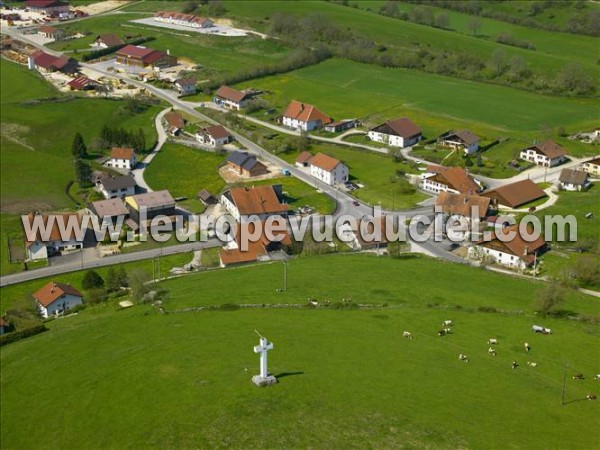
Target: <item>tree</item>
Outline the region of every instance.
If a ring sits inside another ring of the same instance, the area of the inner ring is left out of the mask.
[[[444,13],[441,13],[436,16],[435,21],[435,26],[439,28],[446,29],[450,28],[450,23],[448,14]]]
[[[106,276],[106,287],[108,291],[109,292],[113,292],[119,290],[120,286],[119,279],[119,275],[117,271],[114,266],[110,266]]]
[[[585,71],[581,64],[577,63],[569,63],[559,72],[556,78],[556,84],[559,89],[577,94],[585,94],[593,92],[595,89],[593,78],[590,74]]]
[[[198,4],[194,1],[187,1],[185,2],[184,2],[182,7],[181,12],[185,14],[190,14],[196,11]]]
[[[474,17],[468,22],[467,26],[473,35],[476,35],[481,27],[481,22],[479,18],[475,17]]]
[[[144,295],[148,290],[147,283],[151,281],[151,277],[149,273],[142,269],[135,269],[130,273],[129,280],[129,285],[131,292],[132,297],[135,301],[140,302],[142,301]]]
[[[525,78],[527,78],[530,74],[529,68],[526,61],[523,57],[519,55],[515,55],[510,59],[509,64],[508,77],[513,81],[519,81]]]
[[[106,299],[107,293],[106,289],[99,287],[86,290],[86,294],[85,299],[88,304],[96,304],[100,303]]]
[[[208,2],[208,14],[209,16],[218,17],[223,15],[226,11],[225,7],[222,2],[223,1],[217,0],[212,0]]]
[[[85,144],[84,140],[81,134],[77,132],[74,137],[71,150],[72,154],[75,158],[85,158],[87,155],[87,148]]]
[[[92,172],[91,167],[85,162],[80,159],[76,159],[74,165],[75,163],[75,174],[76,178],[81,188],[86,187],[90,183]]]
[[[397,17],[399,14],[398,2],[395,0],[389,0],[381,6],[379,12],[379,14],[391,17]]]
[[[564,302],[565,296],[565,289],[556,279],[547,284],[544,288],[537,293],[533,306],[534,310],[542,314],[547,314],[556,311],[559,306]]]
[[[104,281],[100,275],[96,271],[92,270],[88,270],[85,274],[82,281],[82,287],[86,290],[97,288],[102,288],[104,285]]]
[[[596,257],[589,255],[582,255],[577,260],[573,268],[573,273],[576,279],[585,287],[595,287],[600,286],[600,265]]]
[[[503,49],[497,48],[499,49],[495,49],[491,56],[489,63],[489,66],[495,76],[499,76],[503,74],[506,69],[506,58],[505,53]]]
[[[128,276],[126,271],[124,267],[120,267],[118,274],[119,286],[123,287],[127,287],[129,286],[128,281]]]
[[[307,134],[308,133],[302,132],[300,136],[297,137],[294,141],[294,145],[297,150],[302,151],[308,150],[310,146],[310,142]]]

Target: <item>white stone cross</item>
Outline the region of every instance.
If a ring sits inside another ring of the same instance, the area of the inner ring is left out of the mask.
[[[268,379],[267,358],[267,352],[273,348],[273,343],[269,343],[267,339],[261,336],[259,345],[254,347],[254,353],[260,353],[260,377],[264,379]]]

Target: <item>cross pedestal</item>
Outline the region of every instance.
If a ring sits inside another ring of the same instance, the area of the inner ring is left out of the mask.
[[[262,386],[260,387],[271,385],[277,383],[277,379],[272,375],[268,375],[267,360],[267,352],[273,348],[273,343],[268,342],[266,338],[260,337],[259,345],[254,347],[254,352],[260,354],[260,375],[256,375],[252,377],[252,382],[258,386]]]

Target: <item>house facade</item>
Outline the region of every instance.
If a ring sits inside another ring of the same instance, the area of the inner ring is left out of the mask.
[[[159,215],[164,216],[172,220],[175,214],[175,201],[168,190],[163,190],[144,193],[131,196],[125,198],[125,203],[131,220],[126,223],[134,225],[140,228],[147,227],[152,220]]]
[[[64,39],[65,35],[65,31],[51,26],[44,25],[37,28],[37,33],[47,38],[56,40],[56,41]]]
[[[126,43],[118,35],[111,33],[107,33],[105,34],[101,34],[96,37],[95,42],[96,46],[102,48],[117,47]]]
[[[192,78],[180,78],[175,81],[174,85],[177,91],[182,95],[191,95],[196,93],[196,80]]]
[[[310,131],[318,129],[333,122],[332,118],[323,113],[312,105],[293,100],[288,106],[281,117],[281,124],[290,128],[305,131]]]
[[[125,176],[111,177],[104,178],[97,181],[96,186],[97,190],[107,199],[116,198],[125,198],[123,197],[134,195],[136,184],[134,179],[130,174]]]
[[[214,146],[212,147],[221,146],[227,144],[233,141],[233,137],[223,126],[219,125],[214,125],[198,130],[196,134],[196,140],[201,143],[207,145]]]
[[[154,15],[154,20],[159,22],[168,23],[193,28],[209,28],[213,26],[213,22],[209,18],[171,11],[159,11]]]
[[[48,73],[59,72],[67,74],[73,74],[78,72],[78,63],[75,59],[62,56],[58,57],[58,56],[51,55],[39,50],[38,50],[28,55],[28,68],[31,70],[35,69],[42,73]]]
[[[359,123],[357,119],[345,119],[338,121],[332,122],[324,126],[324,130],[328,132],[335,133],[341,132],[350,129],[357,127]]]
[[[136,67],[170,67],[177,65],[177,58],[169,54],[169,52],[165,52],[141,46],[127,45],[115,52],[116,61],[117,63]]]
[[[137,159],[135,151],[131,148],[112,148],[109,160],[106,165],[111,168],[120,169],[130,170],[134,168],[137,163]]]
[[[25,0],[25,7],[32,11],[37,12],[51,16],[57,16],[65,13],[69,13],[70,9],[70,6],[68,2],[52,0]]]
[[[249,216],[257,216],[261,222],[274,215],[286,217],[289,209],[288,204],[282,203],[283,194],[281,185],[264,185],[262,186],[233,188],[224,192],[221,196],[221,203],[237,222],[247,222]]]
[[[587,172],[581,170],[571,169],[563,169],[559,177],[559,185],[561,189],[568,191],[580,191],[585,190],[590,187],[591,183],[590,184],[589,176]]]
[[[450,192],[459,194],[475,194],[481,191],[481,186],[477,180],[470,176],[465,169],[458,167],[448,167],[432,165],[427,167],[427,172],[421,175],[420,184],[422,190],[435,194],[442,192]]]
[[[408,118],[401,118],[388,121],[369,130],[367,135],[369,139],[375,142],[379,142],[390,146],[402,148],[412,146],[418,143],[422,137],[422,130]]]
[[[213,103],[224,107],[228,109],[239,110],[247,105],[248,101],[250,100],[250,96],[246,93],[232,88],[228,86],[222,85],[215,93],[213,99]]]
[[[323,153],[319,153],[309,159],[310,171],[311,175],[321,181],[329,185],[334,185],[347,182],[349,179],[349,171],[347,166],[339,160]]]
[[[593,176],[600,176],[600,157],[587,161],[582,164],[582,170]]]
[[[69,222],[75,226],[81,226],[81,218],[76,214],[56,214],[51,215],[31,213],[27,217],[31,230],[35,230],[35,221],[41,221],[46,229],[51,229],[47,237],[38,231],[34,236],[25,236],[25,244],[27,259],[33,261],[47,259],[52,256],[84,248],[83,243],[84,236],[77,236],[76,232],[72,231],[69,236],[62,236],[60,229],[69,230]]]
[[[537,165],[549,167],[557,166],[566,160],[566,150],[553,141],[550,140],[524,149],[520,152],[520,158],[527,161],[535,163]]]
[[[51,316],[56,316],[64,314],[76,306],[83,304],[83,295],[75,288],[68,284],[54,282],[50,282],[32,295],[36,302],[38,311],[43,318],[47,318]]]
[[[474,134],[467,130],[458,130],[456,131],[452,130],[443,134],[438,138],[438,142],[440,145],[454,149],[461,150],[466,154],[472,154],[478,152],[479,146],[480,138]]]

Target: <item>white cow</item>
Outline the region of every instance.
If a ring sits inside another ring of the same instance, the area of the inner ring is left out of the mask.
[[[496,354],[496,350],[490,347],[488,350],[488,353],[492,355],[492,356],[496,356],[497,352]]]
[[[600,374],[596,374],[594,378],[596,380],[600,380]]]
[[[535,362],[529,362],[528,360],[527,364],[528,366],[533,367],[537,367],[537,363]]]
[[[525,341],[524,346],[526,351],[529,352],[531,349],[530,345],[526,342]]]
[[[488,345],[493,345],[497,344],[497,339],[493,338],[490,338],[488,341]]]
[[[453,325],[453,321],[451,320],[446,320],[443,322],[443,326],[446,327],[451,326]]]
[[[466,362],[468,362],[468,358],[466,354],[459,354],[459,360]]]
[[[407,331],[404,331],[403,333],[403,337],[410,339],[414,338],[413,337],[411,333]]]

